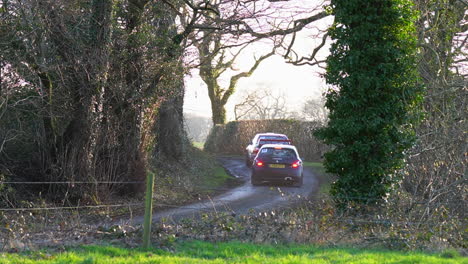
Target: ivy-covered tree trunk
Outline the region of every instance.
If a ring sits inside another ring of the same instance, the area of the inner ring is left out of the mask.
[[[197,45],[200,55],[206,62],[200,65],[200,76],[207,86],[209,98],[211,103],[212,121],[214,125],[221,124],[225,124],[226,120],[226,115],[225,104],[222,104],[223,90],[218,81],[220,74],[218,73],[225,69],[218,69],[212,65],[215,60],[216,53],[210,51],[210,43],[213,42],[219,45],[220,41],[219,39],[219,35],[212,33],[205,33],[206,35],[202,42]],[[224,64],[218,63],[216,65],[222,65]]]
[[[166,90],[165,94],[160,95],[165,98],[159,108],[156,123],[156,134],[157,136],[155,153],[158,158],[167,158],[179,161],[183,159],[188,142],[184,126],[183,107],[185,86],[183,81],[182,50],[180,46],[182,40],[175,27],[175,15],[169,7],[163,3],[161,3],[155,6],[158,16],[157,20],[159,25],[158,31],[161,37],[165,40],[163,48],[164,52],[163,56],[166,63],[165,68],[162,69],[163,72],[168,71],[172,72],[173,76],[169,83],[162,81],[157,84],[165,89],[158,90]]]
[[[54,44],[57,55],[56,59],[62,60],[61,70],[51,70],[47,72],[38,72],[42,87],[47,96],[47,104],[50,114],[43,117],[43,124],[46,136],[45,143],[47,153],[44,154],[45,164],[43,171],[51,181],[64,180],[82,180],[92,176],[94,169],[94,165],[90,158],[95,154],[92,143],[94,139],[93,130],[97,130],[93,121],[95,117],[93,108],[96,101],[96,97],[104,82],[109,58],[108,47],[110,40],[110,34],[112,11],[112,0],[99,1],[95,0],[91,4],[91,17],[87,34],[82,43],[77,41],[67,34],[67,30],[62,21],[64,14],[55,8],[53,4],[45,2],[38,4],[42,11],[48,14],[49,21],[45,26],[51,31],[50,40]],[[60,97],[68,93],[70,101],[64,104],[69,106],[70,113],[65,115],[57,110],[63,107],[63,98]],[[75,66],[80,62],[88,66],[86,72]],[[81,194],[63,191],[67,194],[80,196]],[[64,191],[61,185],[52,187]],[[62,87],[58,87],[60,82],[64,82]],[[92,58],[98,58],[98,60],[91,62]]]
[[[331,151],[325,154],[325,166],[327,171],[338,176],[338,180],[333,184],[331,192],[340,206],[347,206],[355,204],[369,204],[381,201],[392,189],[392,185],[398,181],[398,174],[404,163],[404,152],[413,145],[414,137],[413,124],[417,118],[417,114],[422,97],[422,88],[417,84],[418,76],[415,60],[417,44],[414,23],[416,18],[409,0],[385,0],[373,1],[351,0],[332,0],[331,5],[335,18],[335,22],[329,33],[335,41],[331,48],[331,54],[327,60],[326,82],[333,86],[327,93],[326,107],[330,110],[328,125],[315,134],[332,147]]]
[[[157,147],[158,153],[166,158],[177,160],[181,160],[184,156],[186,146],[187,142],[183,119],[183,93],[184,87],[182,82],[177,89],[182,92],[181,95],[172,97],[164,102],[159,109],[157,122],[158,126],[157,141]]]
[[[8,151],[3,151],[4,140],[0,139],[2,147],[0,162],[13,160],[6,170],[27,180],[50,181],[91,181],[97,183],[72,187],[63,184],[50,186],[48,193],[56,199],[67,201],[98,202],[116,193],[137,193],[127,191],[128,184],[114,184],[123,181],[142,180],[146,173],[146,158],[152,153],[156,135],[160,131],[154,130],[155,116],[164,99],[168,100],[159,113],[174,111],[167,115],[168,120],[175,120],[176,125],[169,125],[170,121],[162,121],[161,129],[166,129],[168,136],[160,141],[174,143],[166,153],[181,153],[181,142],[172,138],[183,134],[182,110],[183,88],[178,82],[182,80],[181,45],[172,39],[177,33],[174,20],[177,13],[167,3],[142,0],[45,1],[28,0],[1,6],[0,14],[0,46],[3,69],[18,77],[24,85],[18,85],[7,77],[8,97],[27,102],[28,110],[16,110],[7,114],[12,126],[0,124],[1,132],[19,128],[21,136],[8,141]],[[14,145],[20,143],[29,147],[22,150]],[[9,158],[9,153],[19,154],[13,159]],[[164,19],[171,22],[166,24],[162,23]]]
[[[224,105],[221,105],[221,103],[214,101],[212,101],[212,118],[213,124],[225,124],[226,122],[226,111]]]
[[[215,95],[216,91],[218,91],[221,89],[217,84],[215,79],[212,84],[209,83],[207,84],[209,93],[209,97],[211,102],[212,116],[212,120],[214,125],[219,124],[225,124],[226,122],[226,111],[225,106],[219,97]],[[213,86],[215,86],[218,88],[213,88]]]

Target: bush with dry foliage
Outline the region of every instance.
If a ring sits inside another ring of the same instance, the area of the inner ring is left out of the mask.
[[[421,15],[418,24],[419,41],[421,48],[420,60],[418,69],[426,88],[426,94],[424,100],[425,117],[421,125],[416,129],[418,140],[415,146],[409,153],[404,172],[405,176],[401,184],[401,192],[411,200],[413,205],[407,208],[407,213],[418,215],[420,221],[439,223],[440,227],[451,229],[461,229],[466,226],[467,190],[467,161],[468,145],[466,141],[466,122],[468,85],[467,78],[468,74],[466,64],[468,60],[468,50],[466,46],[468,39],[468,26],[465,12],[467,4],[462,1],[455,1],[415,0],[416,6]]]
[[[172,114],[182,107],[181,96],[183,69],[181,62],[182,53],[180,45],[171,39],[178,33],[172,30],[175,14],[170,12],[170,8],[161,3],[153,5],[146,1],[45,1],[29,0],[25,1],[5,1],[0,4],[1,79],[0,86],[0,172],[12,181],[65,182],[70,184],[45,184],[38,189],[48,193],[57,200],[101,202],[108,199],[111,194],[133,194],[142,186],[123,184],[118,182],[135,181],[144,181],[150,158],[162,153],[155,148],[157,142],[177,142],[181,147],[184,139],[182,120]],[[91,183],[78,187],[72,184],[77,181]],[[174,133],[159,133],[169,127]],[[170,101],[170,107],[164,107],[166,101]],[[99,185],[92,182],[108,182]]]

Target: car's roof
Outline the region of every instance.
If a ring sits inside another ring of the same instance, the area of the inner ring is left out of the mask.
[[[293,145],[274,144],[264,144],[261,148],[261,149],[266,148],[283,148],[292,149],[296,151],[297,151],[296,147]]]
[[[288,137],[284,134],[282,134],[269,132],[267,133],[259,133],[255,135],[258,136],[281,136]]]

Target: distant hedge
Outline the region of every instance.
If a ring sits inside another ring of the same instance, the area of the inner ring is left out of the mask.
[[[293,120],[243,120],[239,121],[233,121],[223,125],[217,125],[212,128],[204,146],[205,150],[211,153],[245,155],[245,149],[252,139],[257,133],[271,132],[285,134],[292,140],[302,158],[309,161],[319,161],[327,148],[325,144],[318,142],[313,135],[313,131],[321,126],[319,123]]]

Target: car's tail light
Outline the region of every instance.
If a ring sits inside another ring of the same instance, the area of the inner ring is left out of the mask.
[[[299,168],[301,164],[302,163],[298,160],[297,160],[291,164],[291,167],[294,168]]]
[[[257,167],[263,167],[264,165],[263,161],[257,160],[256,159],[255,163]]]

